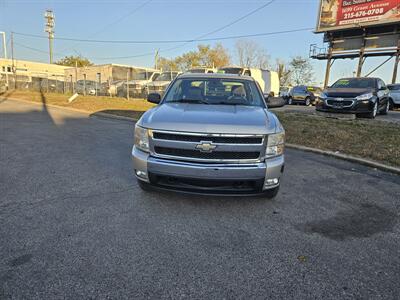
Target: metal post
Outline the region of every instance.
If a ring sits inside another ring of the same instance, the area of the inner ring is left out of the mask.
[[[16,88],[16,76],[14,62],[14,35],[12,31],[11,34],[11,52],[12,64],[12,68],[14,83],[14,91]]]
[[[73,83],[73,92],[76,93],[76,86],[78,79],[77,80],[78,74],[77,60],[76,62],[75,60],[75,86]]]
[[[82,74],[84,75],[84,96],[86,96],[86,74]]]
[[[394,66],[392,80],[392,84],[394,84],[396,83],[398,68],[399,63],[400,59],[400,40],[398,43],[398,47],[397,52],[395,57],[395,61]]]
[[[129,69],[127,72],[127,79],[126,83],[127,89],[126,87],[127,96],[127,100],[129,100]]]
[[[332,55],[332,44],[330,44],[329,47],[328,54],[328,58],[326,68],[325,78],[324,83],[324,88],[326,88],[327,87],[329,83],[330,71],[332,64],[331,65]]]
[[[49,33],[48,34],[49,44],[49,59],[51,65],[53,62],[53,44],[54,34],[55,18],[52,10],[46,10],[45,15],[46,22],[45,27],[45,32]]]
[[[361,77],[362,73],[362,68],[365,60],[364,55],[366,43],[365,36],[365,31],[364,33],[363,42],[362,46],[360,50],[360,55],[357,70],[356,76],[357,78]]]
[[[7,48],[6,43],[5,32],[0,32],[3,36],[3,43],[4,57],[6,61],[6,67],[5,71],[6,81],[6,90],[8,90],[9,86],[8,74],[8,70],[7,55]]]

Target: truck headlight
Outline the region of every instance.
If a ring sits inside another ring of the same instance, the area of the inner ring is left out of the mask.
[[[367,93],[356,97],[356,100],[361,100],[359,101],[364,100],[368,100],[372,98],[373,96],[373,94],[371,93]]]
[[[145,128],[143,128],[137,125],[135,125],[134,144],[137,148],[145,152],[149,152],[149,130]]]
[[[268,138],[266,152],[266,158],[268,158],[278,156],[283,154],[284,150],[285,131],[281,131],[281,132],[274,134],[268,135]]]

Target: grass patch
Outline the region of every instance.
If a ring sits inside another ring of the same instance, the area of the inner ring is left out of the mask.
[[[304,114],[276,112],[286,131],[286,139],[288,143],[296,144],[326,150],[335,151],[381,162],[395,166],[400,166],[400,125],[385,122],[377,120],[340,120],[316,116],[309,116]]]
[[[86,111],[90,113],[103,112],[109,112],[114,114],[126,116],[135,118],[154,106],[154,105],[143,99],[133,99],[129,100],[122,98],[115,97],[89,96],[83,96],[81,95],[71,103],[68,103],[68,99],[72,95],[53,93],[45,93],[29,91],[20,91],[16,90],[4,94],[3,97],[8,98],[6,97],[41,103],[44,101],[48,104],[78,109]]]

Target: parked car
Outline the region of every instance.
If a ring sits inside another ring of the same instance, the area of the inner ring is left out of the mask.
[[[291,89],[287,98],[287,102],[289,105],[298,103],[303,104],[307,106],[314,104],[317,98],[321,93],[322,89],[318,87],[309,86],[305,86],[301,85],[302,86],[296,86]]]
[[[284,144],[285,132],[277,117],[268,110],[261,90],[252,77],[217,74],[182,74],[171,83],[163,97],[158,93],[148,94],[148,101],[159,105],[143,114],[135,127],[135,135],[132,153],[134,172],[141,187],[145,189],[152,187],[190,192],[218,194],[263,194],[270,198],[275,196],[278,192],[280,181],[284,168]]]
[[[267,70],[251,68],[240,67],[232,66],[223,67],[218,70],[219,73],[230,74],[234,74],[242,76],[251,76],[257,81],[260,86],[262,90],[264,95],[268,95],[274,97],[279,95],[280,89],[280,84],[279,77],[277,72]]]
[[[213,68],[201,67],[196,67],[198,68],[193,68],[186,71],[186,73],[216,73],[217,71],[217,70]]]
[[[144,88],[146,93],[148,94],[153,93],[157,93],[161,95],[164,93],[168,86],[171,82],[173,80],[180,74],[180,72],[174,71],[169,71],[165,72],[162,72],[155,80],[151,82],[146,84]]]
[[[146,84],[150,83],[154,81],[159,77],[161,73],[158,71],[145,71],[134,74],[133,79],[128,82],[128,84],[124,81],[118,90],[117,96],[121,97],[125,97],[127,96],[128,88],[129,86],[129,96],[134,97],[141,96],[145,96],[146,94],[146,90],[145,88]]]
[[[374,118],[378,114],[387,114],[389,107],[389,91],[384,81],[378,78],[344,78],[338,80],[329,88],[325,89],[318,99],[316,106],[316,111],[339,113],[350,113],[355,114],[358,116],[365,116],[369,118]]]
[[[392,109],[400,107],[400,84],[388,84],[387,86],[389,90],[389,99],[390,109]]]
[[[75,87],[76,93],[80,94],[91,95],[100,95],[102,90],[101,86],[102,85],[97,82],[89,80],[78,80]]]

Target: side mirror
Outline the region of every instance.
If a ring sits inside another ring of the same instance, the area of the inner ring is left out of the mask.
[[[379,90],[384,91],[387,89],[386,86],[383,86],[379,88]]]
[[[150,93],[147,97],[147,101],[152,103],[159,104],[161,100],[161,98],[160,94],[156,93]]]

